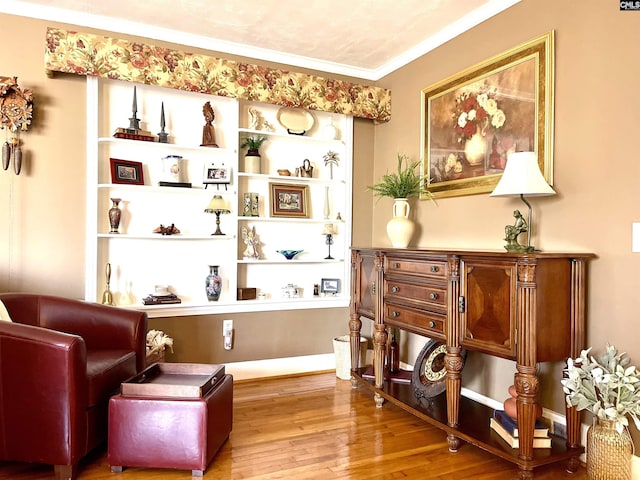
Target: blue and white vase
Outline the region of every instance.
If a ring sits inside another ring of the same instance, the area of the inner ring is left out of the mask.
[[[209,265],[209,274],[206,278],[206,293],[208,301],[218,301],[221,293],[222,285],[222,280],[218,272],[220,266],[213,266]]]

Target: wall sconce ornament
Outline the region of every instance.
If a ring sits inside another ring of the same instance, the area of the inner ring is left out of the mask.
[[[20,141],[20,131],[26,131],[31,123],[33,111],[33,97],[31,89],[21,88],[17,82],[17,77],[10,77],[0,76],[0,108],[1,122],[0,127],[7,130],[6,139],[2,147],[2,166],[4,170],[7,170],[12,159],[13,161],[15,174],[19,176],[22,166],[23,156]]]

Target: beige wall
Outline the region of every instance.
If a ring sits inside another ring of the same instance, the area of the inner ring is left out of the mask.
[[[640,363],[639,333],[635,327],[638,302],[640,256],[631,252],[631,222],[640,220],[640,194],[635,184],[640,175],[636,144],[639,136],[636,113],[640,108],[636,93],[640,71],[637,48],[640,43],[639,16],[633,12],[619,12],[615,1],[526,0],[377,82],[393,91],[393,115],[390,123],[375,126],[359,119],[355,123],[354,211],[353,244],[389,246],[384,227],[390,217],[391,201],[375,202],[365,188],[393,165],[398,151],[419,157],[420,133],[420,89],[552,29],[556,30],[555,155],[554,171],[556,196],[533,200],[537,228],[532,242],[543,250],[574,250],[595,252],[599,257],[590,264],[588,316],[588,343],[600,348],[608,341],[629,353],[636,364]],[[51,80],[44,75],[43,54],[46,22],[0,14],[0,40],[11,47],[0,49],[1,75],[17,75],[21,84],[34,90],[36,106],[33,128],[23,137],[30,160],[20,178],[0,170],[0,291],[21,290],[82,297],[84,281],[84,105],[84,79],[65,75]],[[346,332],[347,309],[304,312],[304,320],[294,313],[237,315],[236,329],[259,329],[252,338],[225,357],[218,340],[220,315],[153,320],[151,324],[171,331],[181,342],[176,358],[181,361],[233,361],[331,351],[330,336]],[[502,233],[518,200],[491,198],[487,194],[439,200],[438,205],[419,203],[413,212],[422,229],[412,246],[502,249]],[[471,355],[465,371],[465,384],[500,400],[507,386],[512,380],[513,364]],[[561,365],[543,366],[543,404],[559,412],[562,408],[562,396],[558,387]],[[411,363],[424,340],[414,338],[403,345],[404,360]],[[312,328],[298,328],[301,322]]]
[[[544,250],[571,250],[595,252],[599,257],[590,264],[587,343],[600,350],[608,341],[630,354],[635,364],[640,364],[640,335],[638,331],[640,254],[631,254],[631,222],[640,220],[640,165],[637,147],[640,131],[636,118],[640,105],[638,98],[640,19],[639,15],[619,11],[617,2],[597,0],[576,2],[561,0],[525,0],[383,79],[379,85],[393,90],[392,122],[376,127],[374,169],[376,178],[392,167],[398,149],[418,159],[420,146],[420,90],[464,69],[553,29],[556,33],[554,188],[558,195],[533,200],[536,229],[533,244]],[[517,199],[491,198],[486,194],[438,200],[438,207],[425,201],[413,210],[422,230],[412,245],[422,247],[459,247],[501,249],[504,225],[511,223],[512,210],[522,204]],[[505,386],[511,382],[514,369],[510,362],[491,362],[474,355],[465,369],[465,383],[498,399],[505,397]],[[390,218],[391,202],[383,200],[373,210],[373,245],[389,245],[385,232],[385,224]],[[555,394],[543,394],[544,405],[560,412],[564,404],[558,382],[561,368],[556,367],[551,375],[545,375],[542,388],[554,386]]]
[[[33,89],[35,108],[32,128],[23,136],[23,148],[28,157],[22,174],[18,177],[9,172],[0,171],[0,291],[17,291],[38,292],[76,298],[84,297],[85,207],[85,79],[79,76],[59,75],[52,79],[46,77],[44,67],[45,30],[47,26],[66,26],[54,23],[0,14],[0,44],[12,46],[0,49],[0,75],[17,76],[21,86]],[[163,329],[176,339],[176,348],[171,360],[193,362],[229,362],[284,357],[332,352],[332,337],[348,333],[348,308],[331,309],[150,319],[150,327]],[[373,125],[370,121],[356,120],[354,154],[357,170],[367,170],[370,184],[373,155]],[[371,209],[366,202],[359,215],[359,227],[353,232],[356,239],[370,241]],[[234,349],[226,352],[222,347],[222,319],[234,318],[235,338]],[[106,34],[93,29],[81,28],[82,31]],[[165,42],[145,40],[149,43],[169,45]],[[304,72],[322,74],[301,69],[295,70]],[[356,183],[364,182],[361,176]]]

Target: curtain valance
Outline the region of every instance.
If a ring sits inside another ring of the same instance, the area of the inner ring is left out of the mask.
[[[49,27],[46,34],[45,68],[49,71],[101,77],[261,102],[350,115],[382,122],[390,121],[391,111],[391,92],[386,89],[316,76],[265,67],[124,40]]]

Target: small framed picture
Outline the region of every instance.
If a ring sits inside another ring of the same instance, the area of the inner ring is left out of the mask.
[[[340,291],[340,279],[332,278],[322,278],[320,288],[322,293],[332,295],[337,295]]]
[[[304,185],[295,185],[270,183],[271,205],[271,217],[292,217],[309,218],[308,197],[308,186]]]
[[[112,158],[110,158],[111,179],[112,183],[117,184],[145,185],[144,184],[143,164],[141,162],[124,160]]]
[[[209,164],[211,165],[205,165],[203,177],[203,183],[205,186],[205,188],[210,184],[226,185],[230,184],[231,180],[231,175],[230,168],[224,165]]]

